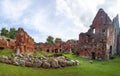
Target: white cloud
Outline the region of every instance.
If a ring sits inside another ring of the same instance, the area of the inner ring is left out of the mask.
[[[44,23],[47,19],[46,18],[47,14],[44,13],[47,13],[43,11],[46,11],[41,9],[40,11],[36,11],[33,13],[28,17],[24,17],[22,22],[23,22],[24,25],[31,29],[36,29],[38,31],[44,31],[46,29],[46,25],[45,27]],[[31,27],[30,28],[30,26],[31,26]]]
[[[118,13],[120,16],[120,0],[115,0],[117,1],[108,2],[108,6],[107,4],[108,9],[107,7],[106,10],[111,18],[115,17]],[[105,6],[105,5],[106,4],[102,5]]]
[[[54,37],[59,37],[63,39],[63,40],[72,39],[78,39],[78,36],[80,32],[86,32],[91,24],[93,19],[95,16],[99,8],[99,7],[103,6],[107,12],[111,17],[118,13],[120,14],[119,9],[120,11],[120,4],[119,6],[120,1],[118,0],[115,2],[114,3],[109,0],[110,1],[104,0],[55,0],[56,2],[51,5],[46,1],[47,6],[41,6],[38,1],[40,0],[38,0],[32,1],[34,0],[2,0],[0,4],[0,8],[1,12],[0,17],[5,19],[9,21],[10,19],[13,23],[15,20],[15,24],[19,24],[20,25],[24,28],[26,28],[33,31],[28,32],[35,40],[36,42],[43,41],[45,42],[48,35],[52,35]],[[7,26],[10,24],[4,23],[8,25],[4,25]],[[36,5],[35,1],[36,2],[38,3]],[[44,1],[43,3],[45,4]],[[41,0],[40,2],[42,2]],[[114,12],[113,10],[114,8]],[[109,3],[110,2],[112,3]]]
[[[80,30],[84,32],[89,28],[85,26],[85,25],[89,26],[91,19],[96,12],[96,8],[98,4],[100,4],[104,3],[104,0],[99,0],[101,1],[95,0],[90,1],[86,0],[82,1],[84,0],[73,0],[75,1],[71,0],[56,0],[56,3],[57,7],[56,5],[57,12],[56,10],[57,15],[63,15],[72,20],[75,25],[76,28],[75,29],[77,28],[82,29]]]
[[[31,2],[31,0],[16,0],[18,1],[12,0],[5,0],[3,1],[2,1],[1,5],[2,9],[1,12],[1,16],[3,16],[7,19],[12,19],[16,21],[16,20],[20,19],[20,16],[21,18],[27,8],[30,6]]]

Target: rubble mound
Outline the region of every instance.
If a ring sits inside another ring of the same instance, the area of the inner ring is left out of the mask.
[[[55,55],[47,57],[49,56],[34,56],[26,54],[21,54],[17,55],[13,54],[9,56],[0,56],[0,62],[8,64],[12,64],[18,66],[35,67],[33,68],[59,68],[69,66],[73,66],[81,64],[80,63],[78,60],[71,60],[68,58],[62,55],[58,55],[57,53],[57,56]]]

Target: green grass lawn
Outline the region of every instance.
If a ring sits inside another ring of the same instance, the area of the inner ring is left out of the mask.
[[[71,54],[63,54],[69,58],[74,59],[75,59],[79,60],[81,64],[78,66],[71,66],[63,68],[57,69],[49,69],[37,68],[33,68],[23,67],[11,65],[0,63],[0,76],[120,76],[120,57],[116,56],[114,59],[106,61],[99,61],[95,60],[94,59],[93,64],[88,63],[88,60],[90,59],[88,59],[77,57]]]
[[[2,49],[4,50],[0,50],[0,56],[5,55],[7,56],[13,53],[14,53],[16,52],[10,49]]]

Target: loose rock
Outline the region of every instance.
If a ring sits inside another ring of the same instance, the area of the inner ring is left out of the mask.
[[[59,67],[58,60],[54,59],[52,59],[51,62],[51,66],[54,68],[58,68]]]
[[[45,68],[50,68],[50,63],[46,62],[43,62],[42,67]]]
[[[61,67],[65,67],[67,65],[65,61],[63,60],[58,60],[58,62]]]

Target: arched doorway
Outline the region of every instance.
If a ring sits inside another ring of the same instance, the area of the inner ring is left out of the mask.
[[[92,55],[92,59],[96,59],[96,55],[95,52],[92,52],[91,55]]]
[[[112,46],[110,46],[109,55],[110,60],[112,57]]]
[[[62,52],[62,49],[60,49],[60,52]]]
[[[47,48],[47,52],[50,52],[49,48],[48,50]]]
[[[58,53],[58,49],[55,49],[55,53]]]

